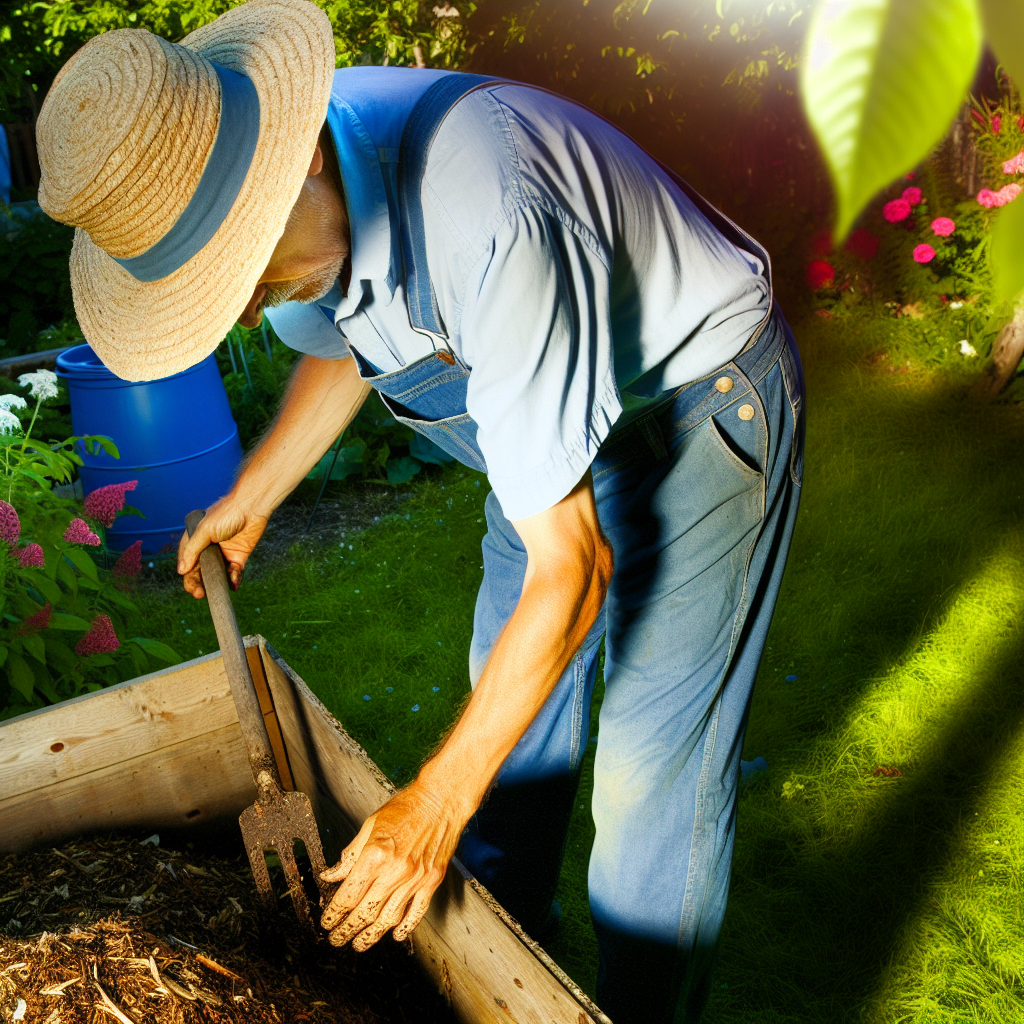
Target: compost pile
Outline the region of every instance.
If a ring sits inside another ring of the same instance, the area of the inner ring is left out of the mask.
[[[160,848],[158,837],[107,836],[70,842],[58,849],[0,856],[0,1020],[47,1024],[178,1024],[314,1022],[451,1024],[452,1016],[406,948],[387,938],[363,955],[337,948],[301,928],[286,895],[277,914],[260,906],[246,859]]]

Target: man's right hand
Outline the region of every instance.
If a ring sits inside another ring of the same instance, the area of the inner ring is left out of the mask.
[[[247,560],[265,530],[268,518],[252,511],[236,498],[229,494],[210,507],[191,538],[186,531],[179,542],[178,571],[184,578],[184,588],[198,600],[205,596],[198,564],[199,555],[210,544],[219,543],[227,565],[228,578],[233,589],[237,589]]]

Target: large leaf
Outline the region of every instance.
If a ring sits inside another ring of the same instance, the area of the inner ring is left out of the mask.
[[[393,484],[402,484],[407,482],[422,469],[422,463],[417,460],[408,456],[388,460],[386,466],[387,480]]]
[[[171,664],[179,664],[183,659],[170,647],[162,642],[146,638],[134,637],[130,642],[137,645],[148,654],[152,655],[162,660]]]
[[[67,613],[56,612],[51,614],[49,627],[54,629],[74,631],[87,631],[90,627],[90,623],[78,616]]]
[[[96,566],[92,559],[81,547],[74,546],[68,548],[64,551],[65,557],[90,580],[94,581],[98,580],[98,575]]]
[[[1013,300],[1024,288],[1024,198],[1018,198],[998,212],[992,232],[992,244],[990,248],[990,256],[995,298],[999,300]]]
[[[35,634],[23,636],[22,642],[26,651],[44,665],[46,662],[45,645],[43,639]]]
[[[806,112],[827,160],[838,200],[836,239],[844,237],[865,204],[883,187],[915,166],[940,140],[962,102],[974,72],[981,46],[981,30],[976,0],[823,0],[810,26],[804,59],[801,63],[801,90]]]
[[[21,656],[13,651],[9,651],[6,668],[11,686],[21,694],[26,700],[30,700],[35,684],[35,676],[31,669]]]
[[[1019,88],[1024,89],[1024,0],[980,0],[981,13],[987,41],[1006,70]]]

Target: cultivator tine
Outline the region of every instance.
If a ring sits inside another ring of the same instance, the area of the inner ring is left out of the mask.
[[[259,897],[267,907],[273,907],[276,903],[264,853],[265,846],[260,826],[255,820],[257,816],[255,806],[250,806],[240,815],[239,820],[245,846]]]

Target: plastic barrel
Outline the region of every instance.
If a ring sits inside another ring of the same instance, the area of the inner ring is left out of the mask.
[[[127,502],[146,516],[120,515],[105,535],[108,548],[123,550],[141,538],[143,554],[153,554],[177,545],[184,528],[184,517],[193,509],[207,507],[230,489],[242,456],[238,432],[213,355],[185,371],[166,378],[135,383],[121,379],[108,370],[87,343],[64,351],[57,359],[57,374],[65,380],[70,397],[74,434],[111,436],[119,450],[120,458],[79,450],[84,462],[79,471],[85,495],[105,485],[138,479],[137,488],[126,495]]]

